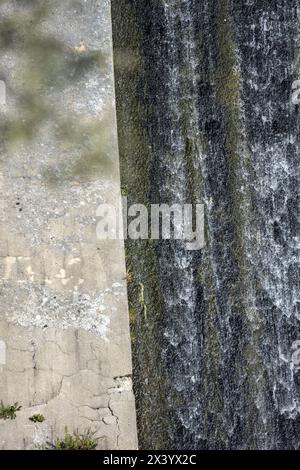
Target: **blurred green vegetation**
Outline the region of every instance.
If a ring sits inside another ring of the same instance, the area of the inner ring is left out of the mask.
[[[13,62],[17,62],[19,69],[17,83],[13,81],[0,61],[0,79],[6,82],[7,94],[13,101],[15,109],[13,113],[7,114],[0,111],[0,136],[1,149],[9,150],[38,138],[42,126],[47,125],[53,130],[54,139],[71,154],[77,155],[72,170],[64,177],[71,178],[79,175],[85,179],[109,166],[107,155],[111,123],[107,117],[100,121],[99,116],[89,119],[82,119],[63,108],[53,97],[71,85],[75,86],[97,67],[99,71],[107,65],[107,58],[101,50],[91,50],[82,42],[72,47],[48,32],[47,23],[55,6],[61,3],[57,0],[0,0],[0,50],[2,55],[11,56]],[[51,183],[59,183],[63,176],[50,168],[46,175]],[[81,2],[77,0],[68,0],[68,4],[75,6]],[[80,150],[80,158],[77,157]]]

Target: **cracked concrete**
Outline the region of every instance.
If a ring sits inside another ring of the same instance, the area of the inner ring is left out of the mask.
[[[51,110],[46,119],[30,120],[30,125],[35,127],[34,136],[17,144],[11,138],[12,130],[1,144],[0,168],[0,398],[6,406],[18,402],[22,407],[14,420],[0,420],[0,449],[41,449],[64,435],[66,425],[70,432],[91,430],[97,439],[99,449],[133,449],[137,447],[135,407],[131,378],[131,356],[123,242],[118,240],[98,240],[96,236],[96,211],[99,203],[117,204],[120,188],[114,96],[110,13],[110,2],[106,0],[49,1],[49,12],[38,26],[42,37],[53,36],[64,43],[63,57],[85,64],[86,54],[100,54],[95,66],[74,78],[73,68],[71,80],[64,68],[62,74],[63,86],[44,87],[44,80],[36,79],[44,64],[34,63],[30,69],[39,85],[33,92],[44,103],[45,99]],[[13,47],[4,51],[2,61],[6,72],[7,106],[0,108],[0,122],[10,122],[20,116],[16,96],[23,91],[28,49]],[[0,4],[0,17],[9,17],[15,13],[30,17],[34,2],[24,2],[23,7],[11,0]],[[82,135],[83,139],[67,141],[58,131],[59,123],[71,121],[76,134]],[[47,418],[43,423],[33,423],[28,419],[38,412]]]
[[[132,430],[135,426],[135,409],[131,379],[131,362],[129,356],[119,355],[117,368],[115,356],[104,355],[102,345],[97,336],[87,331],[72,329],[65,330],[53,329],[25,328],[1,321],[0,330],[7,347],[7,363],[1,374],[0,395],[4,403],[18,402],[22,407],[15,420],[9,421],[0,420],[0,449],[34,449],[38,445],[42,447],[54,441],[56,437],[63,436],[66,425],[70,430],[91,430],[99,441],[99,449],[128,449],[136,447],[136,435]],[[43,423],[32,424],[29,420],[30,416],[37,413],[44,415],[46,419]],[[124,377],[112,377],[114,371],[126,373]]]

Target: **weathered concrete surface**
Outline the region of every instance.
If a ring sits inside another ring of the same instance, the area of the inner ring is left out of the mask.
[[[70,432],[93,430],[100,449],[129,449],[137,447],[135,409],[131,378],[131,359],[123,241],[96,240],[96,208],[102,202],[116,204],[120,191],[113,83],[110,8],[109,0],[52,1],[45,2],[50,11],[41,13],[35,26],[32,2],[8,1],[0,4],[0,18],[12,18],[15,14],[22,15],[22,24],[29,25],[17,45],[11,44],[2,51],[1,72],[7,84],[7,105],[0,110],[1,122],[6,133],[2,133],[0,168],[0,398],[6,406],[18,402],[22,407],[14,421],[0,420],[0,449],[23,449],[42,448],[64,434],[65,425]],[[42,413],[46,419],[42,424],[33,424],[28,418],[36,413]],[[52,55],[48,42],[52,36],[56,39],[53,63],[43,62]],[[19,106],[18,97],[38,99],[24,108],[25,99]],[[38,38],[32,36],[35,27]]]

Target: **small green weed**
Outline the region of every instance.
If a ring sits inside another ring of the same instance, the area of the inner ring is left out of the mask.
[[[69,433],[67,428],[65,428],[65,435],[64,439],[57,438],[52,448],[55,450],[94,450],[97,446],[97,440],[93,437],[94,433],[89,430],[82,434],[77,431],[72,434]]]
[[[16,413],[21,410],[21,406],[17,402],[12,405],[5,406],[3,403],[2,399],[1,401],[0,406],[0,419],[5,419],[3,420],[11,419],[11,420],[16,418]]]

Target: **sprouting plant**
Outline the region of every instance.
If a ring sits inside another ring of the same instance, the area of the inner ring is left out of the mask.
[[[36,414],[32,415],[29,419],[31,421],[35,423],[37,422],[40,423],[44,421],[45,421],[45,417],[41,414]]]
[[[97,439],[94,438],[94,434],[89,430],[82,434],[76,431],[72,434],[70,434],[67,427],[65,429],[65,435],[64,439],[57,438],[51,448],[55,450],[94,450],[97,446]]]
[[[12,405],[5,406],[3,403],[2,399],[1,401],[0,406],[0,419],[5,419],[3,420],[11,419],[11,420],[16,418],[16,413],[21,410],[21,406],[17,402]]]

